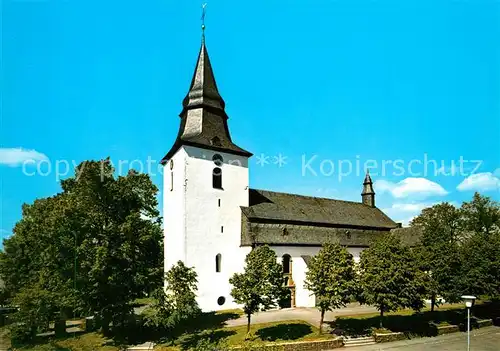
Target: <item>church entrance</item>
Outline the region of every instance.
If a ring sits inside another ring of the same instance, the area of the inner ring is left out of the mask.
[[[291,289],[287,289],[286,291],[286,295],[280,302],[279,307],[282,308],[291,308],[292,306],[292,300],[291,298],[292,294]]]

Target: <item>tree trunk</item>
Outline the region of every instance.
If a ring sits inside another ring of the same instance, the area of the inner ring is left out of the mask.
[[[383,321],[384,311],[384,307],[385,306],[381,305],[380,314],[380,328],[383,328]]]
[[[246,338],[249,338],[250,331],[251,319],[251,314],[247,314],[247,333]]]
[[[436,299],[436,295],[434,294],[432,294],[431,299],[431,312],[434,312],[434,310]]]
[[[109,326],[111,319],[108,315],[104,314],[102,318],[102,332],[104,336],[109,336],[110,334],[110,328]]]
[[[323,326],[324,318],[325,310],[322,309],[321,312],[320,322],[319,329],[319,334],[322,334],[323,332],[322,328]]]

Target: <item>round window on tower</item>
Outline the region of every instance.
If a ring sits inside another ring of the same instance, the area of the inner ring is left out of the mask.
[[[223,157],[219,154],[215,154],[212,158],[213,162],[218,166],[221,166],[223,163]]]
[[[217,302],[219,306],[225,305],[224,304],[226,300],[225,297],[221,296],[217,299]]]

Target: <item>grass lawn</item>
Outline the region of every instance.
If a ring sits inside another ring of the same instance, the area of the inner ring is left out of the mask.
[[[263,343],[282,342],[316,340],[323,340],[333,337],[328,334],[319,336],[317,328],[302,321],[296,320],[251,325],[251,332],[252,336],[250,340],[245,340],[246,332],[246,326],[242,326],[227,328],[221,328],[182,335],[173,344],[157,345],[155,351],[176,351],[187,350],[191,347],[195,346],[200,340],[205,339],[221,342],[229,346],[262,345]],[[103,346],[107,340],[101,335],[97,333],[88,333],[62,339],[49,339],[44,343],[16,348],[13,350],[34,351],[118,351],[122,349],[116,346]]]
[[[443,304],[432,313],[428,307],[424,309],[419,313],[415,312],[411,309],[407,309],[394,312],[385,313],[383,323],[384,328],[393,332],[402,332],[410,336],[434,336],[437,332],[434,326],[459,325],[464,322],[466,316],[464,305],[460,303],[458,304]],[[353,336],[368,335],[372,333],[376,328],[379,328],[380,318],[380,313],[369,313],[336,317],[338,318],[331,325],[345,335]],[[482,318],[491,318],[500,315],[500,309],[498,305],[494,303],[484,302],[478,302],[473,309],[473,315]]]
[[[174,345],[158,345],[154,350],[161,351],[171,351],[186,350],[195,345],[202,339],[209,339],[213,341],[223,342],[227,346],[240,346],[261,345],[265,343],[300,341],[323,340],[333,337],[329,334],[319,335],[317,328],[303,321],[297,320],[292,320],[251,325],[251,334],[252,336],[250,340],[245,340],[246,334],[246,325],[242,326],[202,331],[204,332],[183,335],[174,342]]]
[[[87,333],[73,337],[73,336],[62,339],[49,339],[46,343],[29,346],[19,347],[12,350],[35,351],[110,351],[119,351],[120,348],[113,346],[102,346],[107,340],[101,335],[97,333]]]

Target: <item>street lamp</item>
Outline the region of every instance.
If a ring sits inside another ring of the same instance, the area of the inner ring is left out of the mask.
[[[465,304],[467,309],[467,350],[469,351],[470,349],[470,310],[476,297],[474,296],[469,295],[465,295],[461,297]]]

